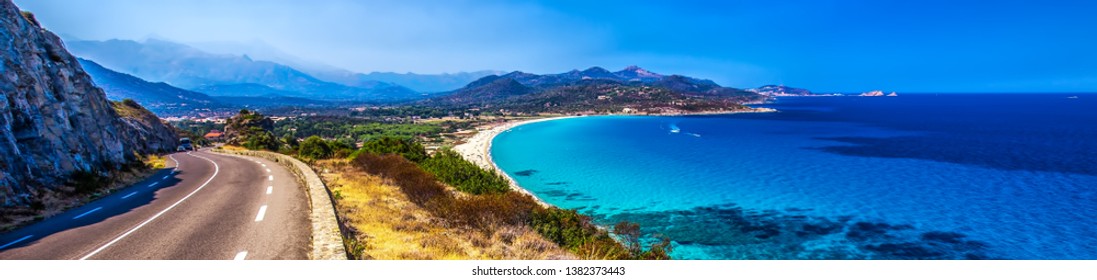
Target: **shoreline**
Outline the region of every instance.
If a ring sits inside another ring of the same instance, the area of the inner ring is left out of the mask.
[[[515,179],[498,167],[491,157],[491,150],[493,139],[501,133],[520,126],[533,123],[574,118],[604,116],[645,116],[662,117],[708,115],[720,115],[750,113],[770,113],[779,111],[771,108],[753,108],[753,110],[745,111],[704,111],[688,113],[668,114],[655,114],[651,115],[637,114],[584,115],[578,116],[561,116],[532,119],[513,120],[500,123],[490,124],[477,128],[477,133],[464,140],[466,142],[452,148],[465,159],[487,170],[497,173],[507,179],[511,189],[531,196],[536,202],[546,207],[557,207],[546,202],[530,191],[520,186]]]
[[[531,196],[535,201],[543,206],[548,207],[552,206],[527,189],[521,187],[511,176],[507,174],[500,168],[496,164],[492,159],[490,150],[494,139],[498,134],[522,125],[540,122],[564,119],[584,117],[586,116],[558,116],[545,118],[517,120],[513,120],[500,123],[490,124],[484,129],[480,129],[472,136],[464,140],[465,143],[453,146],[453,150],[459,154],[465,159],[485,169],[496,173],[506,178],[509,183],[511,189]]]

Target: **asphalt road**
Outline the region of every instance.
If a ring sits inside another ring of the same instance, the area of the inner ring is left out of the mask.
[[[65,260],[94,259],[189,259],[212,260],[247,259],[308,259],[310,239],[309,205],[305,189],[297,183],[295,177],[282,166],[264,159],[234,156],[199,151],[169,155],[168,168],[143,181],[85,205],[0,236],[0,259]]]

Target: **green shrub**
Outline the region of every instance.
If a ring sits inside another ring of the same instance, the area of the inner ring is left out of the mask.
[[[323,139],[317,136],[310,136],[298,145],[298,155],[305,158],[314,159],[322,159],[331,158],[334,154],[330,145]]]
[[[355,152],[351,157],[354,157],[361,153],[366,152],[374,154],[398,154],[413,162],[420,162],[428,157],[424,148],[422,145],[409,139],[402,139],[394,137],[386,136],[372,139],[363,143],[362,148]]]
[[[422,168],[439,178],[442,181],[462,191],[474,194],[503,193],[509,190],[510,184],[506,178],[496,173],[485,170],[473,163],[466,160],[452,150],[444,149],[439,151],[431,157],[424,160],[421,164]]]

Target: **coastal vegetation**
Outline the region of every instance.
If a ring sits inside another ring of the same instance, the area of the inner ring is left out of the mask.
[[[484,170],[446,148],[417,164],[397,154],[378,154],[367,152],[360,153],[349,161],[350,167],[385,179],[400,190],[413,203],[441,220],[445,226],[482,232],[486,235],[493,235],[501,229],[527,229],[536,232],[544,238],[584,259],[667,259],[670,248],[668,239],[652,245],[645,250],[639,241],[638,226],[624,222],[616,227],[615,234],[624,237],[622,243],[615,240],[608,232],[597,227],[589,217],[579,214],[573,210],[565,210],[540,204],[529,195],[510,190],[508,181],[500,175]]]
[[[277,121],[273,124],[273,134],[283,137],[305,138],[311,136],[317,136],[327,139],[339,139],[345,142],[364,142],[376,138],[388,137],[402,139],[435,138],[442,132],[447,130],[443,124],[423,124],[393,121],[387,122],[366,118],[321,116],[323,117],[304,117],[288,118]]]
[[[404,157],[404,158],[414,162],[421,162],[429,157],[426,152],[423,146],[419,143],[409,139],[401,139],[389,137],[381,137],[372,139],[364,143],[357,153],[365,152],[376,154],[396,154]],[[356,158],[357,154],[351,155]]]
[[[336,210],[340,218],[347,250],[352,259],[566,259],[575,259],[574,255],[558,246],[527,227],[512,227],[500,226],[490,233],[469,227],[456,226],[451,222],[430,212],[411,200],[407,194],[394,184],[393,180],[365,172],[349,163],[346,159],[316,161],[316,166],[330,171],[320,174],[333,195]]]
[[[495,194],[507,192],[509,189],[509,181],[501,175],[485,170],[461,157],[458,153],[448,149],[442,149],[429,158],[425,160],[420,164],[423,169],[436,177],[441,181],[454,187],[461,191],[476,194]]]

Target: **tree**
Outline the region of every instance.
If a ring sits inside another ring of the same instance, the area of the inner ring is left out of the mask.
[[[651,244],[648,250],[644,250],[640,238],[642,235],[639,224],[626,221],[622,221],[614,225],[613,231],[629,251],[633,259],[658,260],[665,260],[670,259],[669,254],[671,247],[669,238],[657,236],[661,241]]]
[[[367,152],[380,155],[387,154],[398,154],[413,162],[420,162],[427,158],[426,151],[422,145],[409,139],[399,139],[394,137],[384,136],[379,138],[375,138],[365,142],[359,152]]]
[[[332,157],[333,153],[331,147],[326,141],[319,137],[314,135],[307,138],[299,144],[298,151],[299,156],[312,159],[324,159]]]

